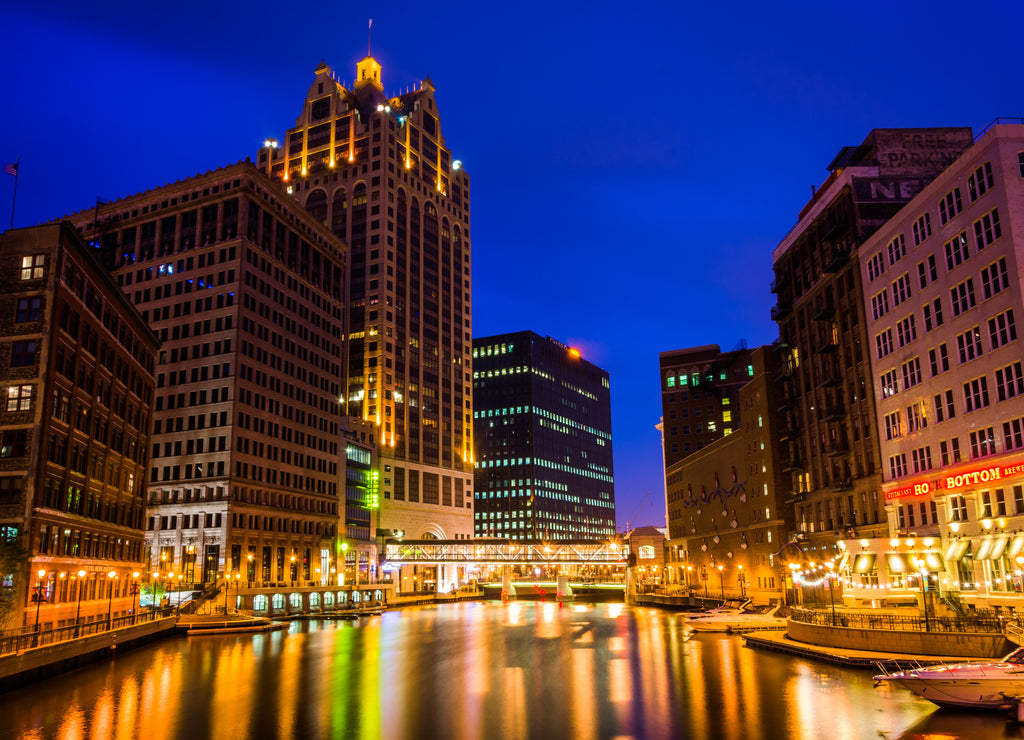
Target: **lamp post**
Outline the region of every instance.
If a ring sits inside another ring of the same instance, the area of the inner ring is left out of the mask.
[[[113,570],[108,572],[109,585],[108,602],[108,628],[107,626],[108,632],[111,628],[112,610],[112,600],[114,588],[114,581],[118,574]]]
[[[181,595],[180,597],[182,581],[184,577],[184,573],[179,573],[177,577],[178,579],[176,592],[177,596],[176,612],[178,617],[180,616]]]
[[[251,587],[253,580],[254,571],[253,566],[253,559],[254,557],[252,551],[247,554],[248,567],[247,568],[247,578],[249,587]]]
[[[292,586],[293,588],[295,583],[297,572],[296,561],[296,557],[293,553],[290,560],[291,563],[290,568],[290,574]]]
[[[708,575],[706,566],[702,566],[701,577],[704,583],[705,598],[709,598]]]
[[[741,598],[745,598],[746,594],[746,579],[742,563],[737,566],[738,570],[738,579],[740,590]]]
[[[718,569],[720,577],[721,597],[723,601],[725,600],[724,585],[724,565],[718,565]]]
[[[137,571],[132,573],[133,580],[131,587],[131,593],[133,597],[132,608],[132,623],[135,624],[137,615],[136,604],[139,592],[139,588],[138,579],[141,574]]]
[[[918,568],[922,600],[922,606],[926,631],[930,631],[930,625],[927,605],[926,586],[927,572],[925,568],[927,562],[922,558],[918,558],[914,561]]]
[[[158,592],[159,588],[160,573],[156,571],[152,573],[151,590],[151,612],[155,613],[157,609],[158,605],[159,596]]]
[[[78,579],[78,583],[77,587],[78,591],[77,598],[77,605],[75,625],[75,637],[78,638],[80,627],[80,613],[82,597],[84,585],[84,578],[86,575],[86,571],[80,569],[77,574]]]
[[[835,626],[836,622],[835,604],[834,600],[833,581],[833,571],[834,563],[830,561],[826,563],[828,570],[827,576],[828,580],[831,606],[832,626]]]
[[[37,582],[33,596],[37,606],[36,613],[34,630],[35,634],[33,642],[34,646],[38,644],[38,640],[40,613],[40,607],[44,597],[43,593],[42,580],[46,575],[46,569],[41,569],[37,571]]]
[[[686,569],[687,570],[686,583],[688,592],[692,592],[692,577],[691,579],[693,567],[688,565]]]

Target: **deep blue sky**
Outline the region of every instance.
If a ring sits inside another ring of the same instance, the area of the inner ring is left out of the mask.
[[[15,226],[30,225],[87,207],[98,197],[117,198],[256,155],[265,136],[281,137],[298,115],[315,67],[323,58],[347,81],[366,52],[367,13],[373,14],[373,54],[382,65],[385,90],[392,93],[432,76],[446,142],[473,178],[474,333],[479,336],[527,328],[571,344],[611,373],[618,525],[665,524],[659,435],[658,352],[701,344],[768,343],[778,334],[769,318],[772,253],[841,146],[859,143],[873,127],[986,125],[997,116],[1024,116],[1021,61],[1024,2],[694,3],[389,3],[370,11],[343,3],[218,2],[198,3],[7,1],[1,11],[0,160],[22,160]],[[4,175],[0,185],[0,229],[8,225],[13,179]]]

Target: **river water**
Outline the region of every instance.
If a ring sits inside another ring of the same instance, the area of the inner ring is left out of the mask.
[[[744,647],[738,636],[687,634],[680,614],[613,604],[576,605],[547,602],[477,602],[398,610],[357,622],[329,621],[294,622],[288,631],[260,634],[168,638],[57,677],[0,695],[0,738],[118,739],[172,740],[294,738],[522,740],[529,738],[722,738],[730,740],[896,738],[1024,738],[1024,731],[1001,714],[941,711],[897,687],[873,687],[872,671],[852,670]]]

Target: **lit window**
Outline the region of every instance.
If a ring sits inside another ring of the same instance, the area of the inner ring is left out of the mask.
[[[32,385],[21,385],[8,387],[7,402],[7,411],[22,411],[31,409]]]
[[[25,280],[36,279],[44,277],[44,271],[46,255],[44,254],[25,256],[22,259],[21,276],[21,280]]]

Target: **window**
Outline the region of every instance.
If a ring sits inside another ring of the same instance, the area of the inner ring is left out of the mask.
[[[906,461],[906,457],[905,453],[900,453],[896,455],[890,456],[889,460],[890,470],[890,477],[894,479],[905,476],[907,472]]]
[[[897,323],[897,334],[898,346],[901,347],[916,339],[915,315],[911,314]]]
[[[925,239],[931,235],[930,214],[926,212],[917,218],[913,225],[913,231],[914,245],[918,247]]]
[[[956,336],[959,356],[959,363],[963,364],[981,356],[982,351],[980,327],[977,326]]]
[[[900,234],[889,243],[887,248],[889,265],[891,266],[904,257],[906,253],[904,234]]]
[[[1023,448],[1024,446],[1024,418],[1018,418],[1003,423],[1002,427],[1003,431],[1003,443],[1004,451]]]
[[[992,426],[982,429],[970,432],[971,459],[975,459],[991,455],[995,453],[994,433]]]
[[[899,390],[896,370],[892,369],[881,375],[881,381],[880,385],[882,398],[888,398],[897,394]]]
[[[963,389],[965,400],[965,412],[968,413],[981,408],[987,407],[990,403],[988,393],[986,375],[963,384]]]
[[[1010,365],[1000,368],[995,371],[995,378],[997,393],[997,400],[1000,402],[1016,396],[1024,394],[1024,377],[1022,377],[1022,363],[1018,361]]]
[[[969,256],[969,250],[965,231],[962,231],[952,239],[944,244],[947,267],[947,271],[951,271],[956,267],[963,263]]]
[[[943,319],[941,301],[941,297],[936,297],[931,304],[925,304],[923,308],[923,312],[925,332],[931,331],[933,328],[937,328],[943,324]]]
[[[31,409],[32,391],[33,385],[18,385],[7,388],[7,411],[23,411]]]
[[[875,280],[884,270],[884,261],[882,252],[878,252],[868,260],[868,272],[869,282]]]
[[[871,298],[872,313],[873,319],[877,320],[889,312],[888,289],[883,289],[883,290]]]
[[[951,296],[952,314],[955,317],[968,310],[976,305],[975,296],[972,277],[954,287],[951,291]]]
[[[949,497],[950,507],[950,519],[953,521],[963,522],[967,521],[967,511],[966,500],[963,495],[955,495]]]
[[[961,194],[958,186],[952,190],[943,197],[939,202],[940,225],[944,225],[961,212],[962,208]]]
[[[914,473],[920,473],[930,469],[932,465],[930,446],[926,446],[912,450],[912,465]]]
[[[945,466],[961,462],[961,457],[958,437],[952,437],[949,441],[943,440],[940,441],[940,465]]]
[[[919,281],[920,288],[924,288],[929,284],[937,279],[937,270],[935,254],[931,253],[924,261],[918,263]]]
[[[981,281],[983,288],[983,296],[985,300],[1007,288],[1009,284],[1005,258],[1000,258],[998,261],[981,270]]]
[[[999,314],[989,319],[988,324],[991,346],[993,350],[1010,342],[1016,340],[1016,331],[1012,308]]]
[[[911,296],[909,273],[905,273],[892,283],[892,303],[893,307],[899,306]]]
[[[938,423],[955,418],[955,414],[954,395],[952,389],[948,389],[943,393],[935,394],[934,399],[936,418],[936,422]]]
[[[1001,229],[998,214],[998,209],[994,209],[978,220],[974,222],[974,226],[976,241],[976,249],[979,251],[991,244],[997,239],[1001,237]]]
[[[994,186],[994,181],[992,169],[990,162],[986,162],[975,170],[968,178],[969,201],[973,202]]]
[[[911,433],[918,431],[927,427],[927,422],[926,411],[924,407],[924,401],[916,402],[907,408],[907,432]]]
[[[1020,177],[1024,179],[1024,152],[1018,154],[1019,165],[1019,169]]]
[[[876,344],[877,358],[880,359],[891,353],[893,348],[892,341],[892,334],[891,329],[887,329],[876,336]]]
[[[36,341],[17,341],[12,343],[10,363],[11,367],[30,366],[35,364]]]
[[[46,254],[39,254],[37,255],[30,255],[22,257],[21,274],[21,280],[27,280],[36,279],[44,277]]]
[[[876,252],[867,262],[867,281],[869,282],[883,273],[886,268],[886,264],[881,252]]]
[[[42,297],[35,297],[33,298],[25,298],[17,300],[15,323],[21,323],[35,321],[39,321],[42,304]]]
[[[918,357],[915,357],[909,361],[901,365],[903,384],[905,390],[913,387],[921,382],[920,362]]]
[[[942,343],[936,348],[929,349],[929,359],[931,374],[931,378],[949,370],[949,363],[946,343]]]
[[[886,440],[890,440],[902,436],[900,413],[899,411],[889,413],[885,417],[885,422]]]

